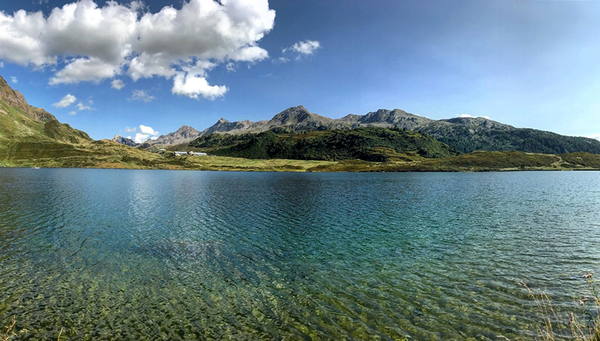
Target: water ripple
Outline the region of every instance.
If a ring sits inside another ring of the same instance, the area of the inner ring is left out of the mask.
[[[50,170],[0,169],[0,281],[0,323],[17,317],[15,329],[23,339],[55,339],[62,328],[64,336],[76,339],[374,339],[497,339],[502,336],[524,340],[535,337],[540,320],[526,290],[518,282],[549,293],[559,314],[574,311],[587,285],[580,275],[597,267],[600,247],[600,198],[598,173],[375,174],[301,174],[94,170]]]

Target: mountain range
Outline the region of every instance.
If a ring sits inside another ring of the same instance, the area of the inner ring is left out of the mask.
[[[184,126],[175,132],[161,136],[152,141],[147,141],[137,147],[144,148],[160,148],[188,144],[198,138],[215,133],[224,134],[255,134],[271,130],[276,133],[286,133],[375,127],[405,129],[427,134],[463,153],[480,150],[487,151],[516,151],[551,154],[557,154],[573,152],[585,152],[600,154],[600,141],[590,138],[566,136],[540,130],[525,128],[518,128],[482,117],[460,117],[448,119],[435,120],[409,113],[399,109],[390,110],[382,109],[362,115],[348,115],[338,119],[333,119],[310,112],[302,106],[295,106],[282,111],[269,120],[254,122],[248,120],[232,122],[222,118],[209,128],[200,131],[188,126]]]
[[[230,122],[223,119],[201,132],[186,125],[177,131],[141,145],[117,135],[114,140],[93,140],[85,133],[59,121],[44,109],[31,106],[20,92],[13,90],[0,75],[0,167],[49,167],[165,169],[288,171],[455,171],[600,169],[600,141],[584,138],[570,137],[532,129],[522,129],[482,118],[457,118],[445,120],[434,120],[397,110],[380,110],[363,115],[348,115],[337,120],[311,113],[302,106],[292,107],[274,116],[271,120]],[[204,149],[220,156],[201,157],[191,156],[178,156],[170,150],[180,149],[187,150]],[[493,150],[526,150],[534,153],[486,151],[457,155],[457,152],[486,148]],[[163,153],[152,153],[159,145],[169,150]]]

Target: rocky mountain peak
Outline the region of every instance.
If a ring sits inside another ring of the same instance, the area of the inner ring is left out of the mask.
[[[299,125],[308,124],[312,126],[320,125],[325,121],[331,121],[331,119],[324,117],[311,113],[304,107],[301,104],[300,106],[292,107],[285,110],[274,116],[269,122],[269,126],[285,125]]]
[[[184,125],[175,132],[171,134],[178,135],[184,137],[193,137],[191,136],[197,137],[200,133],[198,130],[190,126]]]
[[[16,90],[12,89],[4,78],[0,75],[0,99],[9,105],[14,107],[23,108],[28,105],[28,104],[24,97],[21,93]]]
[[[133,147],[140,145],[131,139],[124,137],[121,136],[117,134],[112,139],[112,141],[125,145]]]

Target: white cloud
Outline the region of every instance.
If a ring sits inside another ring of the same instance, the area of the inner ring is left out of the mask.
[[[249,46],[233,52],[228,56],[233,60],[238,61],[253,62],[257,62],[268,58],[268,52],[265,50],[257,46]]]
[[[140,132],[144,134],[153,135],[158,135],[159,133],[160,132],[156,131],[152,128],[148,126],[142,125],[140,125],[139,128]]]
[[[67,107],[76,102],[77,98],[74,96],[70,94],[68,94],[62,98],[59,102],[52,104],[52,106],[59,108],[63,108]]]
[[[0,11],[0,60],[41,69],[51,67],[56,70],[49,83],[53,85],[86,82],[98,82],[128,73],[133,80],[157,76],[167,78],[176,77],[182,71],[187,73],[178,85],[203,83],[200,88],[177,91],[182,87],[174,85],[174,93],[187,95],[194,98],[206,95],[211,98],[224,93],[225,86],[209,86],[204,73],[190,73],[184,69],[200,62],[210,62],[216,64],[235,62],[254,63],[268,58],[268,52],[256,44],[274,27],[275,11],[269,9],[268,0],[185,0],[179,9],[169,5],[156,13],[150,13],[142,1],[136,0],[127,5],[122,5],[115,1],[109,1],[101,8],[92,0],[81,0],[52,10],[48,18],[41,12],[31,13],[21,10],[11,15]],[[299,54],[312,48],[298,45]]]
[[[50,85],[63,84],[69,84],[78,83],[82,81],[88,81],[98,83],[102,80],[107,78],[111,78],[119,73],[119,66],[111,65],[110,63],[106,63],[96,58],[78,58],[67,65],[60,71],[56,73],[54,77],[51,78],[49,83]]]
[[[174,85],[172,89],[172,94],[183,95],[196,99],[200,96],[212,100],[218,97],[222,97],[229,89],[225,86],[211,86],[206,79],[200,75],[189,73],[186,74],[182,73],[178,73],[174,79]]]
[[[18,78],[15,76],[11,76],[11,82],[15,84],[18,83]]]
[[[155,97],[148,94],[145,90],[142,90],[134,89],[132,95],[128,100],[135,101],[150,102],[155,99]]]
[[[282,50],[283,53],[292,52],[298,54],[298,57],[312,55],[317,49],[321,48],[319,41],[306,40],[304,41],[300,41],[291,46]]]
[[[73,115],[73,116],[77,114],[77,112],[76,111],[73,111],[69,112],[69,115]]]
[[[123,81],[119,79],[116,79],[111,82],[111,87],[114,89],[121,90],[125,85]]]
[[[77,105],[78,110],[81,111],[88,110],[92,110],[93,108],[89,106],[84,104],[81,102],[80,101]]]
[[[140,125],[139,128],[140,133],[136,133],[135,138],[134,136],[133,140],[138,143],[141,143],[149,139],[155,140],[154,139],[158,138],[159,132],[148,126],[142,125]],[[130,128],[126,128],[126,129],[130,129]],[[132,128],[133,129],[135,130],[135,128]]]
[[[136,143],[141,143],[149,139],[149,135],[140,133],[137,133],[133,139]]]
[[[490,119],[490,117],[488,116],[474,116],[467,114],[462,114],[457,117],[466,118],[481,118]]]
[[[131,127],[127,127],[123,130],[125,130],[125,132],[132,133],[137,131],[137,128],[136,127],[130,128]]]
[[[4,63],[2,62],[0,62],[0,68],[4,68]]]

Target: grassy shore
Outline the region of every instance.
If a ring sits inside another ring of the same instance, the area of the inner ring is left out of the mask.
[[[477,152],[450,157],[434,159],[422,157],[415,153],[397,154],[386,162],[372,162],[360,160],[328,161],[279,159],[250,159],[220,156],[176,156],[172,153],[158,154],[118,144],[111,141],[103,140],[79,145],[50,143],[20,143],[0,148],[0,167],[30,167],[151,169],[242,171],[330,172],[415,172],[428,171],[451,172],[537,170],[600,170],[600,155],[584,153],[575,153],[556,155],[524,153],[520,152]]]

